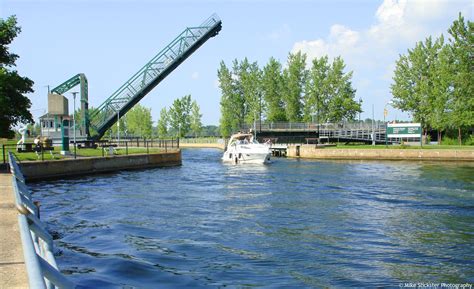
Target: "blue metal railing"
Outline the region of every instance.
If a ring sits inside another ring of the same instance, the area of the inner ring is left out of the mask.
[[[48,289],[55,288],[76,288],[75,284],[64,276],[59,270],[56,263],[53,252],[54,246],[52,238],[38,217],[39,213],[38,208],[33,202],[30,192],[25,184],[25,180],[21,171],[12,153],[8,153],[9,158],[10,170],[12,174],[12,181],[15,198],[16,206],[19,212],[18,218],[23,250],[30,288]]]

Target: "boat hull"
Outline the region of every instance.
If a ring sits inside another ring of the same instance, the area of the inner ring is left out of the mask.
[[[225,152],[223,158],[221,159],[225,162],[234,163],[247,163],[262,164],[269,163],[270,161],[271,154],[269,152],[255,153],[233,153]]]

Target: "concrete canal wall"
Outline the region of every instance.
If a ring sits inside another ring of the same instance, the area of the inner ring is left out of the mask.
[[[123,170],[138,169],[156,167],[181,165],[181,150],[177,150],[169,152],[163,153],[126,155],[102,157],[94,157],[48,161],[24,161],[20,163],[21,170],[27,181],[31,181],[49,179],[54,179],[71,176],[78,176],[99,173],[111,172]]]
[[[320,159],[337,159],[378,160],[420,160],[443,161],[474,161],[474,150],[437,149],[342,149],[320,148],[316,148],[315,145],[289,145],[287,153],[288,157],[296,157]]]

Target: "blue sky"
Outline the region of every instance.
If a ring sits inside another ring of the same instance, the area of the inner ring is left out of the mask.
[[[98,106],[186,27],[198,25],[213,13],[217,13],[223,22],[223,28],[219,35],[207,42],[141,101],[142,105],[152,108],[153,121],[157,120],[162,107],[169,107],[175,98],[190,94],[200,104],[204,124],[218,124],[220,115],[220,93],[217,80],[217,69],[221,60],[230,66],[232,60],[246,57],[252,61],[257,61],[262,68],[272,56],[285,63],[289,52],[300,50],[308,54],[309,59],[327,54],[331,57],[341,55],[347,64],[346,71],[353,71],[353,85],[357,90],[356,99],[362,98],[364,112],[361,118],[371,117],[373,104],[376,118],[383,119],[383,107],[391,99],[390,86],[396,60],[417,42],[431,35],[436,36],[445,33],[460,11],[469,21],[473,19],[473,2],[469,0],[457,0],[445,1],[438,0],[332,1],[269,1],[265,0],[203,1],[173,1],[169,0],[109,1],[92,0],[74,1],[48,1],[0,0],[0,16],[4,19],[13,14],[17,15],[22,31],[10,47],[11,51],[20,55],[16,70],[35,81],[35,92],[29,96],[32,101],[32,112],[36,119],[47,110],[47,85],[55,87],[77,73],[85,73],[89,81],[89,100],[92,106]],[[388,119],[408,119],[409,115],[389,107]],[[72,111],[72,96],[66,93],[70,99],[70,111]]]

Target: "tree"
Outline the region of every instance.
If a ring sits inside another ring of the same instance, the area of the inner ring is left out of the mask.
[[[248,62],[246,58],[241,66],[239,77],[243,95],[245,111],[244,114],[245,123],[250,125],[260,119],[263,107],[262,101],[261,80],[261,72],[256,61],[250,64]]]
[[[432,38],[428,37],[424,42],[418,42],[413,50],[408,50],[408,55],[402,55],[397,62],[394,77],[394,82],[391,86],[392,95],[394,96],[394,107],[402,110],[411,112],[415,121],[421,122],[425,132],[425,134],[431,123],[430,113],[432,112],[432,104],[437,97],[433,82],[438,59],[438,54],[442,46],[441,40],[437,40],[433,43]]]
[[[191,115],[190,128],[192,133],[194,133],[194,136],[197,137],[200,133],[202,130],[202,124],[201,119],[202,115],[200,112],[200,108],[196,101],[193,101],[191,107]]]
[[[0,137],[13,137],[14,133],[10,128],[19,123],[26,123],[33,122],[33,118],[29,110],[31,106],[31,102],[24,94],[33,92],[33,81],[26,77],[21,77],[16,71],[11,68],[15,66],[15,62],[19,56],[8,51],[8,46],[21,31],[21,27],[17,26],[17,21],[15,16],[11,16],[6,21],[0,18]]]
[[[220,127],[221,133],[224,137],[229,137],[233,131],[237,130],[243,122],[243,103],[237,91],[235,82],[236,82],[237,75],[232,73],[226,66],[222,60],[218,72],[219,85],[222,94],[220,103],[221,109]],[[237,60],[234,60],[234,71],[238,70]]]
[[[444,37],[442,36],[436,40],[434,46],[428,48],[432,50],[428,55],[430,57],[435,57],[436,59],[432,61],[434,66],[430,67],[429,77],[431,80],[431,94],[428,98],[431,108],[431,109],[427,116],[429,125],[438,132],[438,143],[441,144],[443,130],[444,131],[449,128],[449,120],[452,114],[448,106],[449,102],[452,97],[452,79],[450,69],[452,59],[450,54],[449,47],[444,44]]]
[[[163,138],[167,136],[168,134],[169,120],[168,113],[166,107],[163,107],[161,111],[160,112],[160,117],[157,124],[157,128],[158,136],[161,138]]]
[[[153,120],[152,122],[151,108],[147,108],[137,103],[125,116],[125,120],[128,134],[133,134],[131,135],[139,136],[145,138],[151,138],[152,134]]]
[[[328,117],[327,103],[329,102],[329,90],[328,75],[330,68],[328,61],[328,56],[313,59],[311,68],[308,74],[306,85],[306,94],[304,100],[304,112],[303,117],[304,121],[310,121],[325,122]],[[313,116],[317,116],[317,119],[314,119]]]
[[[305,68],[306,58],[306,54],[301,54],[303,53],[299,52],[295,54],[289,54],[288,59],[288,68],[284,70],[283,76],[285,84],[283,99],[285,103],[286,117],[290,122],[294,122],[301,121],[302,117],[302,98],[304,91],[304,86],[306,79],[307,72]]]
[[[266,104],[266,120],[271,122],[286,121],[286,116],[283,99],[282,91],[283,85],[282,68],[280,63],[275,59],[272,56],[269,61],[263,70],[262,81],[261,79],[262,86],[262,90],[263,98]]]
[[[452,38],[450,40],[450,52],[453,59],[452,63],[449,69],[452,80],[453,90],[452,99],[449,104],[449,108],[452,112],[450,124],[454,127],[458,129],[458,136],[459,144],[461,144],[461,132],[463,128],[468,128],[474,126],[474,37],[474,22],[470,21],[465,22],[460,12],[458,18],[454,22],[448,31]]]
[[[190,116],[191,110],[191,95],[186,95],[181,98],[175,99],[168,113],[171,127],[178,137],[184,137],[190,130],[191,120]]]
[[[355,119],[357,113],[361,111],[360,103],[355,100],[355,95],[356,91],[352,86],[351,80],[352,76],[352,71],[344,74],[345,65],[343,59],[340,57],[336,57],[333,62],[327,76],[327,81],[329,98],[327,101],[327,109],[325,121],[334,122],[339,122],[345,120],[351,121]]]

